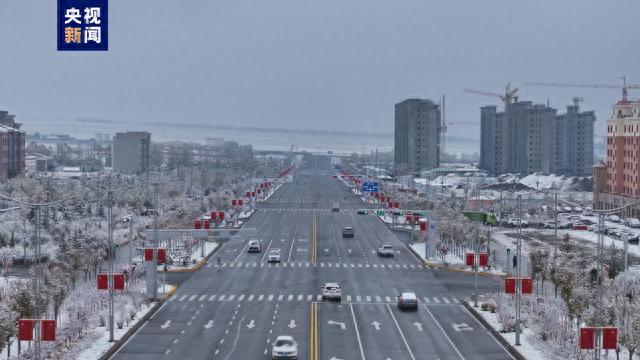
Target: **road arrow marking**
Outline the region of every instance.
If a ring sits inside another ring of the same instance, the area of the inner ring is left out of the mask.
[[[297,248],[297,252],[306,252],[309,250],[306,248]]]
[[[160,326],[163,329],[165,329],[169,327],[171,323],[171,320],[167,320],[165,323]]]
[[[332,320],[330,320],[326,322],[328,323],[326,324],[333,325],[339,325],[339,327],[343,330],[347,329],[345,323],[340,322],[336,322]]]
[[[418,330],[418,331],[422,332],[423,330],[423,326],[422,324],[418,322],[414,322],[413,324]]]
[[[339,358],[338,358],[334,356],[333,356],[328,360],[344,360]]]
[[[295,320],[292,319],[288,325],[288,327],[292,329],[296,327],[297,325],[295,321]]]
[[[375,321],[371,323],[376,330],[378,331],[380,330],[380,326],[381,324],[379,322]]]
[[[453,323],[452,326],[454,329],[455,330],[459,332],[462,331],[471,331],[474,329],[467,324],[465,323],[456,324],[458,323]]]
[[[207,324],[203,325],[205,329],[208,329],[212,327],[213,325],[214,320],[213,322],[213,320],[209,320]]]
[[[251,319],[253,320],[250,320],[249,324],[247,324],[247,328],[251,329],[255,327],[256,326],[255,324],[255,320]]]
[[[348,249],[348,253],[351,254],[352,250],[350,249]]]

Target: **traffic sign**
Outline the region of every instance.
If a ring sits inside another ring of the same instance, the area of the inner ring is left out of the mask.
[[[379,183],[377,182],[363,182],[362,185],[362,191],[365,192],[372,192],[377,193],[379,189]]]

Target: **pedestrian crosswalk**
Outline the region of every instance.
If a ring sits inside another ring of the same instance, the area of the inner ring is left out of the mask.
[[[385,269],[388,270],[418,270],[426,268],[426,267],[420,264],[400,264],[392,262],[384,263],[376,263],[372,264],[368,263],[355,263],[333,262],[319,262],[315,263],[309,262],[284,262],[278,263],[256,262],[224,262],[219,265],[209,261],[205,267],[214,268],[315,268],[341,268],[357,270]]]
[[[182,303],[198,303],[209,302],[213,303],[220,302],[283,302],[287,303],[314,302],[323,302],[322,294],[308,294],[300,293],[278,294],[250,294],[176,294],[169,298],[167,302]],[[397,295],[389,294],[379,294],[359,295],[345,294],[342,299],[342,303],[365,304],[386,304],[395,303]],[[460,304],[460,300],[451,296],[419,296],[420,301],[425,304],[434,305],[451,305]],[[325,300],[329,303],[334,301]]]

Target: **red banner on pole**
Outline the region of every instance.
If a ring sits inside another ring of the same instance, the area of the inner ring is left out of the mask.
[[[475,264],[475,253],[466,253],[466,265],[469,266],[474,266]]]
[[[251,192],[247,191],[245,194],[245,197],[249,198],[250,196],[251,198]]]
[[[516,292],[516,279],[511,277],[512,278],[505,278],[505,294],[515,294]]]
[[[151,248],[145,248],[144,251],[144,261],[153,261],[154,256],[153,255],[153,249]]]
[[[41,340],[44,341],[55,341],[56,335],[56,321],[54,320],[41,320]]]
[[[237,200],[236,199],[232,199],[232,206],[237,206]]]
[[[413,221],[415,222],[419,222],[420,216],[418,215],[413,215]]]
[[[238,200],[238,205],[241,206],[243,206],[243,200],[241,199]]]
[[[113,277],[113,289],[116,290],[124,290],[125,286],[125,283],[124,274],[114,274]]]
[[[194,220],[194,229],[201,229],[202,225],[202,224],[200,220],[196,220],[195,222]]]
[[[579,348],[582,349],[594,349],[595,347],[595,328],[589,327],[582,327],[584,328],[580,328],[579,339]]]
[[[524,294],[532,294],[533,288],[533,283],[531,278],[522,278],[521,281],[521,293]]]
[[[33,340],[33,329],[34,321],[32,320],[27,319],[23,320],[21,319],[18,323],[18,340],[23,341],[29,341]]]
[[[613,327],[605,327],[601,329],[602,333],[602,348],[604,349],[608,349],[615,350],[617,347],[617,341],[618,329]]]
[[[480,253],[479,256],[479,266],[481,266],[486,267],[488,264],[488,253]]]
[[[421,232],[425,232],[427,229],[427,223],[425,222],[420,222],[420,226],[419,224],[420,230]]]
[[[97,277],[97,289],[100,290],[108,290],[108,275],[106,274],[98,274]]]
[[[218,214],[219,219],[222,221],[223,221],[225,217],[225,213],[224,211],[220,211]]]
[[[217,220],[216,219],[217,212],[213,211],[211,212],[210,213],[210,219],[213,221]]]
[[[398,208],[397,209],[400,207],[400,203],[398,202],[394,202],[394,208]]]
[[[158,248],[157,251],[157,262],[158,264],[162,264],[166,263],[167,256],[166,255],[166,249],[164,248]]]
[[[204,220],[203,223],[203,229],[210,229],[210,222],[208,220]]]
[[[251,197],[256,197],[256,192],[254,191],[255,192],[251,192]]]

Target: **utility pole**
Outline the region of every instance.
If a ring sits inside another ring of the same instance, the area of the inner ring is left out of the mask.
[[[114,293],[113,289],[114,257],[113,250],[114,252],[113,237],[113,225],[112,210],[113,204],[112,181],[111,174],[109,176],[107,199],[108,203],[108,234],[109,250],[108,254],[109,258],[109,264],[108,268],[109,274],[108,278],[109,300],[109,342],[114,342]]]
[[[474,307],[478,308],[478,283],[479,261],[479,220],[478,197],[478,190],[476,187],[476,204],[475,208],[476,212],[475,216],[476,224],[474,254],[475,279],[474,302]]]
[[[152,263],[153,267],[152,277],[153,281],[152,297],[154,300],[157,299],[158,288],[157,263],[158,234],[158,224],[159,206],[159,202],[158,189],[159,185],[158,181],[153,183],[154,189],[156,210],[154,216],[154,229],[153,244],[154,254]]]
[[[597,284],[596,291],[595,327],[596,327],[594,359],[600,359],[601,335],[601,327],[603,326],[602,317],[600,313],[602,309],[603,293],[602,289],[603,269],[603,255],[604,233],[604,228],[605,214],[601,212],[598,215],[598,219],[599,229],[597,241],[597,273],[596,280]]]
[[[558,222],[557,215],[558,217],[558,212],[557,189],[554,195],[555,210],[554,208],[554,239],[555,237],[554,244],[554,257],[555,257],[557,253],[558,233]]]
[[[520,321],[521,301],[521,262],[522,264],[521,255],[522,227],[522,196],[518,195],[517,199],[518,211],[517,226],[518,224],[517,237],[517,266],[516,289],[516,319],[515,328],[516,332],[515,337],[515,345],[520,346],[521,325]]]

